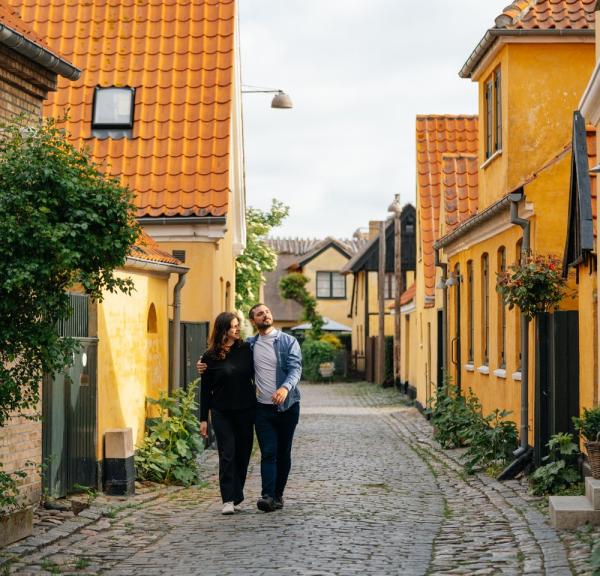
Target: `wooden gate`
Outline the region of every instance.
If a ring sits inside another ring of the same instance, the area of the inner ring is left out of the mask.
[[[535,422],[534,443],[534,458],[537,466],[548,451],[546,445],[552,435],[561,432],[574,432],[572,417],[579,414],[579,346],[578,311],[560,311],[552,314],[543,313],[537,316],[536,325],[536,365],[534,418]]]
[[[52,497],[62,497],[75,490],[76,485],[97,487],[96,456],[97,428],[96,410],[97,402],[97,339],[88,337],[88,296],[71,294],[70,299],[74,313],[68,321],[60,324],[58,328],[60,336],[73,337],[79,345],[73,356],[73,363],[64,373],[44,378],[42,394],[42,414],[43,418],[42,433],[43,442],[42,453],[46,467],[44,475],[45,487]]]

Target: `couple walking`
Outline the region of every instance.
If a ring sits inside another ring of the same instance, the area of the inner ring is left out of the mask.
[[[291,465],[291,450],[294,432],[299,419],[300,408],[298,383],[301,377],[302,363],[300,348],[295,338],[274,328],[271,311],[263,304],[256,304],[249,312],[249,320],[259,333],[244,342],[240,341],[240,322],[235,314],[227,312],[217,315],[207,351],[197,363],[197,369],[202,375],[200,410],[200,432],[203,437],[207,436],[209,410],[216,437],[219,456],[219,478],[224,514],[233,514],[244,499],[243,491],[252,448],[255,428],[261,452],[262,492],[256,506],[262,511],[269,512],[283,507],[283,496]]]

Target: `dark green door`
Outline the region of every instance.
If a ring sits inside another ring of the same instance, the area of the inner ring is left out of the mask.
[[[46,466],[45,475],[45,487],[51,496],[61,497],[75,490],[76,485],[95,487],[97,483],[96,464],[97,421],[96,417],[97,395],[97,339],[87,337],[87,312],[88,300],[86,296],[78,295],[71,295],[71,303],[75,312],[68,322],[59,326],[59,333],[64,336],[74,337],[78,343],[78,350],[73,356],[72,365],[62,374],[44,378],[42,397],[43,435],[43,458]]]

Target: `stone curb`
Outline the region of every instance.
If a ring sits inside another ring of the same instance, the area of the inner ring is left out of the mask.
[[[124,499],[120,499],[114,503],[106,504],[99,506],[92,503],[89,508],[84,509],[76,516],[39,535],[32,535],[16,543],[0,549],[0,567],[12,563],[16,559],[24,555],[36,552],[47,546],[51,545],[62,539],[74,534],[104,518],[108,518],[118,513],[137,508],[158,499],[163,496],[173,494],[185,490],[185,486],[168,486],[158,485],[157,489]],[[199,465],[214,457],[214,450],[206,449],[198,458]]]

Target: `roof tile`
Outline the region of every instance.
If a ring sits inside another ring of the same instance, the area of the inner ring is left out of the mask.
[[[426,296],[434,296],[435,273],[433,245],[439,234],[442,171],[444,166],[445,151],[450,151],[456,154],[476,155],[478,147],[478,116],[432,115],[419,115],[416,120],[417,169],[418,172],[417,195],[419,207],[421,234],[421,247],[424,266],[424,284]]]
[[[227,213],[230,188],[230,149],[234,62],[235,0],[92,0],[85,2],[74,0],[8,0],[9,5],[21,12],[22,18],[41,36],[84,72],[78,82],[71,82],[61,79],[58,92],[48,102],[45,114],[61,117],[68,108],[70,117],[66,126],[77,146],[90,148],[93,158],[135,192],[139,216],[221,216]],[[94,88],[98,86],[126,85],[136,88],[133,137],[117,140],[91,137],[92,103]]]
[[[559,30],[570,29],[576,30],[593,29],[595,25],[594,13],[597,0],[515,0],[503,10],[502,14],[496,18],[496,27],[503,29],[533,30],[538,29],[555,29]]]
[[[155,240],[149,235],[142,231],[135,244],[131,249],[129,255],[130,257],[147,261],[183,266],[182,262],[170,254],[160,249]]]

